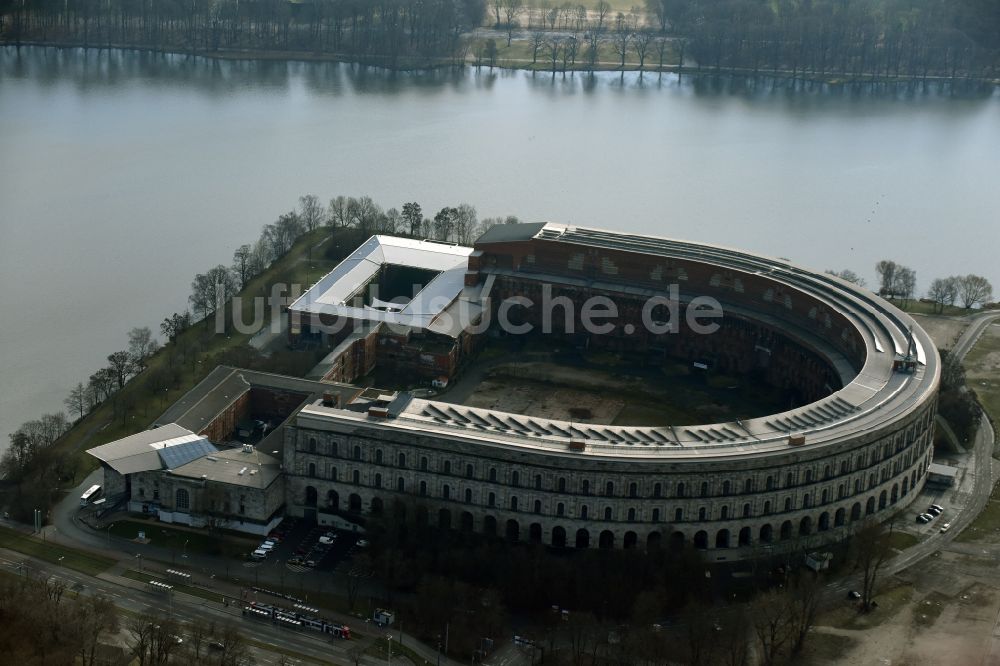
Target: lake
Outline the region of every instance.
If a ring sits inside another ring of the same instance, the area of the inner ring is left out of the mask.
[[[145,324],[157,331],[163,317],[186,306],[193,275],[230,260],[235,246],[255,240],[262,226],[296,205],[299,194],[371,196],[386,208],[417,200],[428,217],[445,205],[469,202],[484,216],[515,214],[525,221],[546,220],[731,245],[793,260],[816,269],[851,268],[873,282],[875,261],[889,257],[916,269],[921,293],[934,277],[976,271],[1000,287],[1000,186],[1000,95],[961,96],[919,88],[876,92],[781,83],[633,74],[556,75],[482,69],[403,73],[332,63],[226,61],[129,51],[1,47],[0,52],[0,409],[0,448],[20,422],[60,408],[69,388],[99,368],[108,354],[125,347],[127,329]]]

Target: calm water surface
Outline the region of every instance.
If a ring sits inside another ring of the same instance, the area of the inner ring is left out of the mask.
[[[789,90],[782,87],[649,76],[552,76],[515,72],[392,73],[338,64],[227,62],[130,52],[0,48],[0,447],[19,422],[59,408],[68,388],[98,368],[107,354],[124,347],[130,326],[157,326],[164,315],[185,307],[193,274],[229,260],[236,245],[256,239],[261,226],[295,205],[298,195],[370,195],[386,207],[416,199],[430,215],[442,206],[471,202],[483,217],[504,214],[726,244],[784,257],[818,269],[850,267],[872,281],[874,261],[886,256],[916,268],[921,291],[936,276],[974,271],[1000,285],[996,254],[1000,241],[1000,97],[962,97],[922,91],[874,94],[835,90]]]

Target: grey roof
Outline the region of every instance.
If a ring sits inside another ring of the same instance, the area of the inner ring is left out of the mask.
[[[199,432],[245,392],[254,386],[290,392],[296,392],[308,396],[329,392],[340,393],[342,404],[346,403],[360,392],[360,388],[345,384],[325,382],[223,366],[218,366],[211,373],[166,410],[156,421],[157,425],[175,423],[194,432]]]
[[[171,476],[185,477],[261,489],[268,487],[278,476],[281,470],[280,463],[276,458],[253,449],[248,451],[240,448],[219,451],[208,455],[204,455],[170,471]]]
[[[929,463],[927,470],[928,474],[933,474],[950,477],[957,477],[959,471],[957,467],[955,467],[937,463]]]
[[[487,243],[502,243],[524,241],[532,240],[548,223],[544,222],[537,223],[498,224],[491,227],[475,241],[475,245]]]
[[[86,452],[102,461],[121,474],[128,474],[165,468],[161,454],[167,449],[205,440],[191,431],[176,424],[170,424],[144,431],[91,449]]]

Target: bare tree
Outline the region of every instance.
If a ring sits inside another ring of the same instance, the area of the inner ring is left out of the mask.
[[[96,651],[102,637],[117,633],[119,626],[119,620],[116,608],[112,600],[101,594],[93,596],[82,596],[77,598],[77,622],[83,638],[83,643],[81,651],[81,661],[84,666],[94,666],[96,658]]]
[[[158,343],[149,327],[134,327],[128,333],[129,346],[128,351],[136,367],[145,367],[145,361],[156,352],[159,347]]]
[[[558,65],[559,56],[563,46],[563,37],[559,35],[550,35],[546,43],[549,53],[551,65],[551,71],[553,75],[556,73]]]
[[[599,54],[601,45],[604,41],[599,31],[595,30],[588,33],[585,37],[587,44],[586,57],[589,71],[593,72],[599,59]]]
[[[896,274],[898,267],[894,261],[890,260],[881,260],[876,265],[876,272],[879,278],[879,295],[892,298],[893,289],[896,284]]]
[[[247,244],[243,244],[236,249],[233,256],[233,270],[239,281],[239,288],[243,289],[251,278],[252,274],[250,270],[253,251],[251,245]]]
[[[312,232],[322,224],[324,215],[324,209],[317,196],[310,194],[299,197],[299,207],[298,216],[306,231]]]
[[[848,282],[855,284],[860,287],[866,287],[866,280],[850,269],[845,269],[837,271],[831,269],[826,271],[826,273],[840,278]]]
[[[632,44],[634,50],[639,58],[639,69],[641,74],[646,57],[654,38],[653,33],[645,30],[640,30],[633,35]]]
[[[86,388],[83,383],[78,383],[70,392],[68,397],[63,402],[71,414],[76,413],[80,419],[86,414],[88,405]]]
[[[862,589],[861,593],[862,609],[866,611],[870,610],[876,587],[879,572],[891,553],[891,534],[882,523],[869,518],[852,538],[851,543],[857,567],[862,570]]]
[[[819,576],[809,572],[802,572],[793,582],[788,589],[789,603],[789,619],[791,624],[792,642],[791,649],[794,654],[800,652],[814,624],[819,608],[822,587]]]
[[[134,364],[130,355],[127,351],[121,351],[110,354],[107,358],[110,368],[117,383],[117,387],[120,391],[134,368]]]
[[[538,54],[545,42],[546,38],[545,32],[541,30],[536,30],[531,33],[529,41],[531,46],[532,54],[532,64],[536,64]]]
[[[928,289],[927,296],[935,305],[935,312],[942,313],[946,305],[953,305],[958,296],[959,288],[958,278],[954,277],[937,278],[932,281]]]
[[[335,228],[346,228],[350,223],[347,204],[349,200],[343,196],[338,196],[330,199],[327,211],[327,224]]]
[[[612,37],[612,43],[615,51],[620,57],[620,69],[624,70],[625,66],[625,61],[633,35],[631,28],[623,13],[619,13],[616,20],[616,27]]]
[[[416,202],[403,203],[402,210],[402,216],[409,226],[409,232],[411,236],[420,236],[422,217],[422,211],[420,205]]]
[[[599,33],[603,29],[605,20],[612,8],[609,2],[605,0],[600,0],[596,6],[596,10],[598,17],[598,23],[596,28]]]
[[[989,302],[992,298],[993,287],[985,277],[971,274],[957,278],[958,292],[963,304],[966,309]]]
[[[523,0],[502,0],[504,15],[506,23],[508,40],[507,45],[509,48],[512,38],[512,33],[517,24],[517,18],[524,10],[524,4]]]
[[[752,629],[758,645],[758,656],[762,666],[773,666],[789,641],[791,637],[789,626],[789,606],[787,596],[782,590],[772,589],[757,596],[751,604],[749,612]]]

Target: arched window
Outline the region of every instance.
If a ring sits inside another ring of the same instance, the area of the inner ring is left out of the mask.
[[[766,490],[768,491],[773,490],[774,484],[773,477],[770,475],[766,477],[765,486]]]
[[[565,507],[564,503],[561,502],[557,504],[557,508],[556,515],[559,516],[563,516],[565,512]]]
[[[810,508],[812,503],[812,496],[808,493],[803,496],[802,504],[804,508]]]
[[[614,496],[614,483],[611,481],[607,481],[606,484],[605,496]]]
[[[751,514],[751,506],[749,503],[745,503],[743,507],[743,517],[745,518],[749,518]]]
[[[848,473],[848,463],[846,460],[841,462],[840,470],[840,474],[843,475]]]
[[[763,510],[763,514],[768,516],[771,512],[771,502],[769,501],[765,501],[764,503]]]
[[[517,471],[513,471],[511,475],[511,485],[516,487],[519,486],[519,472]]]
[[[488,495],[488,506],[492,507],[495,506],[496,496],[494,492],[490,492]]]
[[[812,470],[806,470],[805,477],[805,483],[811,483],[812,479]]]
[[[725,520],[729,518],[728,506],[722,506],[720,512],[720,518],[721,520]]]
[[[705,521],[707,513],[705,508],[701,507],[700,509],[699,507],[699,521]]]
[[[382,464],[383,460],[383,451],[380,449],[376,449],[375,456],[375,460],[376,464]]]
[[[580,511],[580,518],[583,519],[587,519],[588,517],[588,509],[587,505],[582,505]]]
[[[674,518],[674,522],[678,523],[683,522],[683,511],[680,507],[675,510]]]
[[[427,492],[427,485],[426,481],[421,481],[419,485],[419,494],[422,496],[426,496]]]
[[[534,478],[534,485],[536,490],[540,490],[542,487],[542,477],[540,474],[536,474]]]
[[[788,512],[792,510],[792,499],[788,496],[785,500],[784,507],[784,511]]]
[[[604,520],[608,521],[612,520],[612,508],[610,507],[606,507],[604,513]]]
[[[176,492],[175,508],[179,510],[188,510],[190,507],[190,496],[188,490],[180,487]]]
[[[730,495],[730,482],[727,480],[723,482],[722,489],[722,496],[726,496]]]
[[[512,496],[510,500],[510,504],[511,510],[516,511],[518,510],[518,499],[516,496]]]
[[[308,476],[313,477],[317,476],[316,475],[316,464],[314,463],[309,463],[308,468]]]
[[[581,483],[581,493],[585,495],[590,495],[590,487],[589,480],[584,479]]]
[[[352,482],[355,484],[360,484],[360,471],[358,470],[353,470],[352,475]]]
[[[496,482],[497,480],[497,472],[496,468],[490,468],[489,473],[489,481],[492,482]]]
[[[627,520],[630,522],[634,522],[636,518],[636,510],[633,508],[629,508],[628,511],[627,516]]]
[[[330,480],[336,481],[338,479],[338,475],[337,468],[335,467],[331,467],[329,472],[329,476]]]
[[[446,474],[451,474],[451,462],[450,460],[446,460],[443,464],[443,473]]]
[[[652,517],[651,515],[652,522],[656,523],[660,521],[660,509],[655,507],[652,511]]]
[[[467,464],[466,469],[466,477],[470,479],[474,478],[474,472],[475,474],[474,466],[471,464]]]
[[[700,497],[704,497],[708,496],[708,487],[709,487],[707,482],[702,482],[700,492]]]
[[[381,488],[382,484],[382,477],[380,473],[376,473],[374,476],[374,487],[377,488]]]
[[[685,497],[685,486],[683,482],[677,484],[676,491],[676,497],[681,498]]]
[[[361,460],[362,458],[361,447],[359,446],[355,446],[353,450],[353,456],[355,460]]]
[[[535,514],[540,514],[542,509],[542,505],[541,501],[536,499],[533,506],[533,510]]]
[[[565,477],[560,477],[558,480],[558,491],[563,493],[566,492],[566,481]]]
[[[427,471],[428,467],[428,459],[425,455],[420,458],[420,470],[423,471]]]
[[[793,475],[790,471],[786,476],[786,480],[785,487],[792,487],[794,482],[793,479]]]
[[[338,445],[336,441],[329,442],[330,455],[335,457],[338,456]]]
[[[824,468],[824,479],[829,479],[832,475],[830,465],[826,464]]]
[[[465,499],[465,503],[471,503],[472,501],[472,490],[470,489],[466,489],[464,493]]]
[[[748,493],[752,492],[753,488],[753,480],[749,478],[747,478],[744,483],[744,493]]]
[[[449,485],[445,484],[442,488],[442,498],[448,500],[446,499],[450,499],[450,489]]]
[[[406,467],[406,456],[405,452],[400,452],[398,455],[398,465],[401,469]]]
[[[308,443],[309,449],[309,453],[314,454],[316,453],[317,441],[314,437],[310,437]]]
[[[397,482],[397,492],[404,492],[405,490],[405,481],[403,477],[398,477]]]
[[[629,486],[629,497],[634,498],[638,496],[637,488],[637,484],[633,482]]]
[[[662,484],[658,482],[654,484],[653,493],[653,498],[660,498],[662,493]]]

